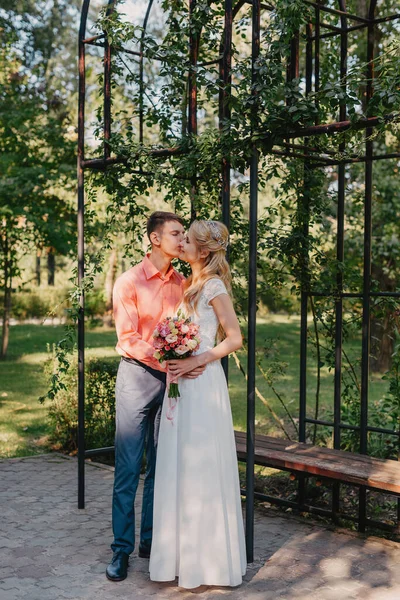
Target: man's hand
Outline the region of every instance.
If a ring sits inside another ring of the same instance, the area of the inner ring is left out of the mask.
[[[183,378],[194,379],[196,378],[203,373],[206,367],[207,366],[200,366],[187,373],[184,376],[183,374]]]

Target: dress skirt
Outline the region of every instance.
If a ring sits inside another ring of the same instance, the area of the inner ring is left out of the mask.
[[[153,535],[150,563],[150,578],[155,581],[171,581],[178,577],[178,585],[184,588],[194,588],[202,585],[239,586],[246,571],[246,556],[237,459],[230,403],[226,380],[220,361],[208,364],[203,374],[196,379],[179,379],[180,397],[173,412],[173,421],[169,420],[167,391],[163,403],[158,444],[155,483]]]

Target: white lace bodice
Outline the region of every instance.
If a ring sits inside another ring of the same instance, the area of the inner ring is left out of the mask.
[[[228,294],[227,290],[223,282],[219,278],[214,278],[207,281],[202,289],[196,311],[191,315],[192,321],[200,326],[200,331],[201,343],[199,349],[193,354],[199,354],[214,347],[219,323],[218,319],[213,308],[209,303],[216,297],[221,294]]]

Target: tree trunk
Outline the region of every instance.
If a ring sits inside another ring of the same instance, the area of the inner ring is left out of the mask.
[[[109,311],[112,309],[112,296],[114,284],[116,279],[117,265],[117,250],[113,249],[109,257],[108,266],[108,270],[106,275],[105,284],[105,288],[106,310]]]
[[[373,309],[371,312],[371,337],[370,368],[372,372],[386,372],[391,368],[392,356],[394,351],[395,331],[395,325],[393,317],[393,309],[391,305],[380,304],[379,315],[374,315]],[[387,277],[381,268],[374,264],[372,265],[372,278],[379,283],[379,289],[382,291],[394,291],[395,287],[395,282]]]
[[[55,255],[54,250],[53,248],[49,248],[47,256],[48,279],[48,285],[50,286],[54,286],[55,282]]]
[[[395,332],[391,309],[387,309],[383,318],[377,319],[371,318],[371,346],[370,367],[372,372],[387,372],[391,367],[392,357],[394,350],[394,340]]]
[[[12,274],[11,263],[8,250],[8,241],[6,238],[4,246],[4,296],[3,307],[2,330],[1,350],[0,359],[5,359],[8,347],[9,339],[9,325],[11,306],[12,278]]]
[[[36,280],[37,286],[39,287],[41,283],[41,250],[39,249],[37,249],[36,260],[36,268],[35,266]]]
[[[4,299],[3,313],[2,326],[2,339],[0,359],[4,359],[6,356],[9,340],[9,325],[11,306],[11,287],[7,286],[5,290]]]

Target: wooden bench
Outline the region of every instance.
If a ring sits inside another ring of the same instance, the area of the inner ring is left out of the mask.
[[[330,449],[292,441],[260,435],[255,435],[255,464],[290,471],[297,474],[305,474],[320,477],[386,492],[400,497],[400,462],[393,460],[385,460],[345,451]],[[235,431],[235,436],[238,460],[246,461],[246,433]],[[365,521],[365,516],[359,520]]]

